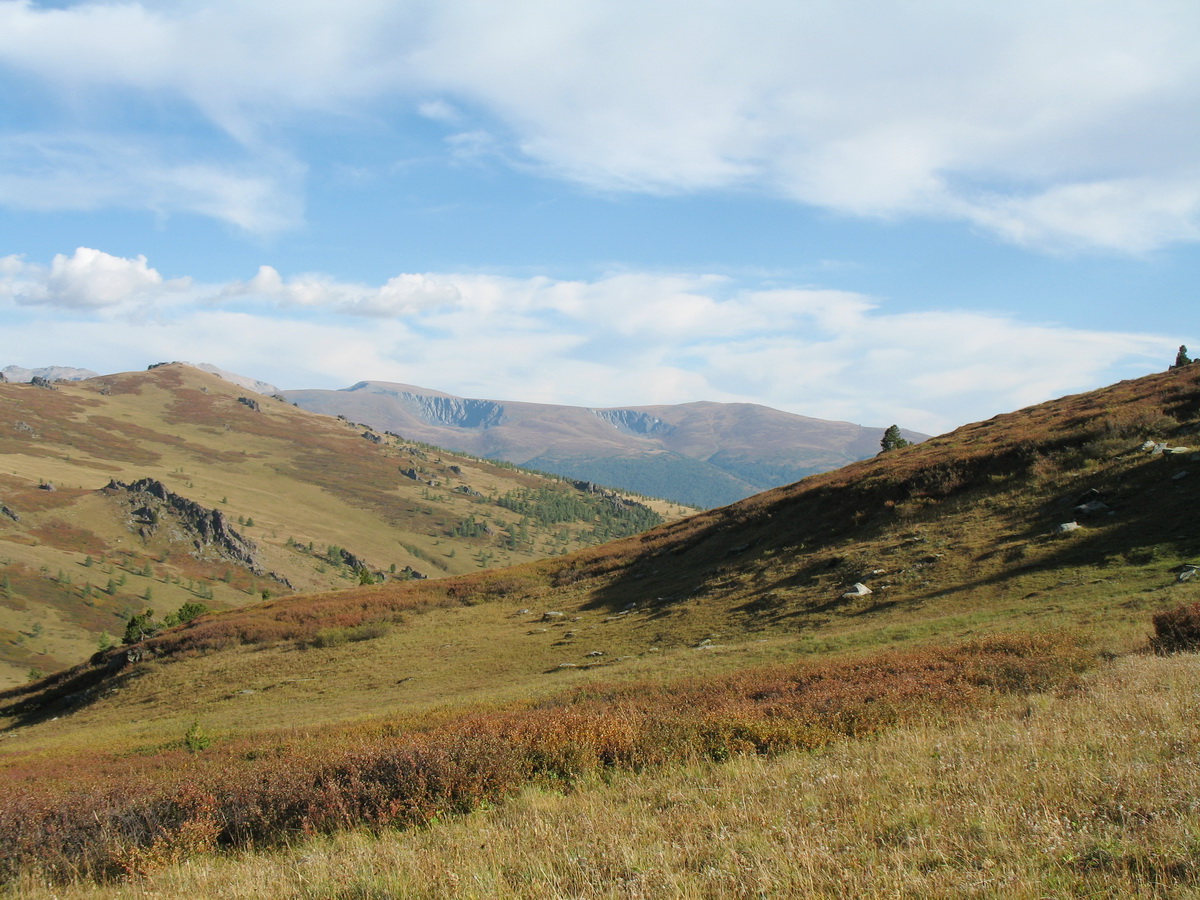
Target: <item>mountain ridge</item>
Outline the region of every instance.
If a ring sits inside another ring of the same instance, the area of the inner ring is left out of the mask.
[[[303,390],[280,392],[286,399],[314,412],[337,415],[429,443],[571,477],[603,483],[700,507],[722,506],[763,490],[877,454],[883,429],[800,416],[757,404],[698,401],[682,404],[593,407],[469,398],[408,384],[362,381],[339,391]],[[904,430],[909,441],[918,442],[927,436]]]

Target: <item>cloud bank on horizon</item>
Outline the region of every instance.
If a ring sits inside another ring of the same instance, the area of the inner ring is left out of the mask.
[[[974,418],[1144,370],[1172,357],[1172,341],[1157,335],[1098,331],[1020,322],[1005,316],[971,311],[888,313],[862,294],[810,288],[747,289],[721,276],[625,273],[586,282],[471,274],[399,275],[378,287],[313,276],[286,279],[267,265],[247,280],[212,286],[162,278],[143,258],[122,259],[84,247],[43,267],[14,256],[0,258],[0,301],[19,313],[32,345],[25,351],[46,358],[64,339],[82,349],[71,362],[106,373],[126,369],[130,362],[177,358],[180,347],[224,368],[289,387],[340,387],[365,379],[421,384],[477,397],[602,406],[687,402],[699,398],[731,402],[756,402],[816,417],[880,425],[894,421],[934,434]],[[91,317],[53,323],[55,309],[89,310]]]
[[[0,320],[28,366],[62,362],[110,371],[161,358],[200,359],[288,386],[336,386],[365,378],[401,380],[468,395],[602,405],[711,399],[756,401],[805,414],[934,430],[1162,366],[1186,335],[1188,312],[1125,303],[1146,276],[1183,284],[1196,270],[1200,214],[1200,6],[1188,0],[1017,0],[1002,4],[877,2],[869,6],[766,0],[735,4],[697,0],[437,0],[48,2],[0,0],[0,80],[8,114],[0,125]],[[965,270],[987,256],[991,272],[1014,276],[1011,303],[990,289],[922,303],[922,279],[935,291],[947,258],[932,251],[948,232],[962,243]],[[763,203],[795,209],[811,235],[842,234],[833,261],[798,243],[766,264],[745,247],[767,240]],[[643,200],[668,226],[648,229],[635,264],[596,239],[617,229],[604,217]],[[437,240],[457,248],[449,265],[407,259],[381,274],[381,259],[425,249],[419,235],[447,215]],[[1061,284],[1086,272],[1119,300],[1065,303]],[[503,248],[504,229],[530,229],[524,256]],[[491,206],[487,230],[469,228]],[[916,256],[915,275],[894,259]],[[711,249],[686,256],[689,241]]]

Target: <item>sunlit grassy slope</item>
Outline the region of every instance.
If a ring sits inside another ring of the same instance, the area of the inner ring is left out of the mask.
[[[74,715],[29,740],[70,741],[72,731],[112,727],[122,735],[172,733],[196,717],[224,730],[344,720],[378,712],[536,696],[582,682],[715,671],[817,653],[970,637],[987,632],[1071,629],[1119,651],[1141,640],[1151,611],[1197,598],[1196,582],[1177,583],[1176,568],[1200,554],[1200,531],[1194,526],[1200,480],[1194,453],[1153,454],[1140,448],[1148,438],[1184,446],[1200,423],[1200,367],[1152,376],[1020,411],[626,539],[566,556],[454,579],[391,584],[275,601],[207,618],[146,643],[143,663],[121,669],[122,649],[42,690],[76,694]],[[1106,508],[1086,515],[1076,508],[1099,497]],[[33,709],[43,694],[32,690],[21,702]],[[857,583],[870,587],[870,594],[847,597]],[[1057,526],[1076,521],[1080,528],[1059,535]]]
[[[387,584],[281,599],[203,618],[133,647],[110,650],[67,674],[3,694],[0,766],[22,789],[23,805],[0,810],[0,828],[63,812],[59,834],[90,824],[69,821],[73,796],[97,823],[135,816],[88,785],[102,769],[110,785],[139,784],[156,800],[135,815],[183,825],[130,832],[134,856],[106,856],[116,872],[165,863],[202,828],[233,842],[255,832],[243,817],[251,807],[283,829],[355,822],[348,797],[383,823],[420,821],[443,807],[412,805],[415,771],[425,792],[449,771],[468,781],[445,808],[462,810],[539,774],[576,784],[572,753],[579,752],[579,777],[603,767],[628,768],[692,759],[825,746],[831,741],[987,714],[989,685],[1036,713],[1038,691],[1074,691],[1068,673],[1082,658],[1124,654],[1144,646],[1152,612],[1200,599],[1195,580],[1180,580],[1181,568],[1200,554],[1197,527],[1200,365],[1029,408],[626,539],[559,557],[441,580]],[[1029,897],[1056,883],[1026,859],[1036,839],[1008,842],[997,806],[953,827],[975,829],[979,842],[963,848],[959,831],[930,842],[921,858],[900,853],[930,831],[928,805],[898,807],[895,819],[862,826],[879,832],[880,894],[921,870],[946,897],[961,888],[969,866],[1008,865],[996,877],[1029,878]],[[1109,867],[1096,884],[1120,885],[1135,865],[1154,877],[1154,858],[1116,853],[1103,809],[1095,827],[1046,838],[1070,891],[1087,892],[1089,859]],[[870,863],[839,844],[780,884],[830,890],[841,867]],[[210,800],[170,793],[189,781],[185,745],[198,731],[214,746],[195,755],[197,784],[220,774],[235,795]],[[513,893],[540,897],[573,890],[571,875],[551,866]],[[1173,860],[1185,838],[1177,821],[1157,848]],[[699,786],[668,773],[684,803],[700,802]],[[328,896],[390,896],[386,885]],[[1077,792],[1055,815],[1071,820],[1081,801]],[[889,788],[865,785],[845,803]],[[695,885],[678,896],[718,896]],[[488,896],[475,882],[458,895]],[[943,741],[966,741],[965,732],[947,731]],[[478,859],[462,859],[464,869],[481,873]],[[412,888],[434,896],[432,880]],[[723,855],[711,871],[734,863]]]
[[[307,413],[277,399],[262,397],[188,366],[168,365],[141,372],[56,384],[53,390],[24,384],[0,384],[0,504],[0,605],[0,685],[20,683],[31,668],[51,671],[76,663],[94,652],[102,632],[120,637],[129,614],[151,607],[165,613],[201,599],[217,609],[292,592],[322,590],[359,582],[359,574],[328,548],[345,548],[375,574],[394,579],[415,572],[433,578],[542,557],[606,539],[627,523],[603,521],[612,500],[530,473],[436,450],[333,418]],[[257,545],[258,574],[171,527],[147,528],[117,496],[102,490],[111,480],[128,482],[153,477],[175,494],[222,513],[232,527]],[[647,501],[667,517],[680,515],[680,508]]]

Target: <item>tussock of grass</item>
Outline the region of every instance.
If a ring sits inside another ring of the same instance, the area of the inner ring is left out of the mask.
[[[13,786],[0,803],[0,870],[11,875],[33,866],[58,874],[112,875],[220,844],[239,847],[276,844],[291,835],[333,831],[362,824],[380,827],[428,824],[435,817],[500,800],[530,783],[567,785],[599,772],[637,770],[682,762],[821,747],[840,738],[869,735],[924,715],[947,715],[988,705],[999,694],[1043,689],[1088,666],[1089,654],[1070,642],[1012,636],[945,649],[886,653],[868,659],[785,665],[675,683],[585,688],[531,708],[520,706],[341,729],[255,741],[233,740],[196,755],[178,747],[115,761],[97,753],[52,765],[41,759],[7,770]]]

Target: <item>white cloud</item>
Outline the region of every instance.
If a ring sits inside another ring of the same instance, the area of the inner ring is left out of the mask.
[[[0,296],[7,295],[19,305],[40,305],[80,310],[100,310],[153,301],[164,296],[187,290],[191,284],[190,279],[164,280],[158,271],[149,267],[145,255],[130,259],[113,256],[98,250],[80,247],[70,257],[57,253],[48,269],[24,262],[19,256],[9,256],[0,260]]]
[[[455,126],[446,153],[536,165],[548,174],[605,190],[661,192],[753,189],[860,216],[937,216],[968,221],[1031,247],[1143,252],[1174,242],[1200,240],[1200,116],[1200,6],[1178,0],[1016,0],[1001,4],[879,2],[866,15],[858,5],[762,0],[745,5],[691,0],[582,0],[568,4],[546,0],[433,0],[282,3],[278,0],[219,0],[174,6],[132,2],[44,8],[25,0],[0,0],[0,64],[55,89],[63,105],[118,142],[143,142],[106,111],[116,96],[160,106],[183,103],[244,148],[252,163],[214,160],[197,146],[166,168],[165,181],[194,189],[162,190],[161,205],[217,216],[254,231],[297,219],[299,187],[280,160],[305,158],[303,137],[329,117],[386,117],[398,98],[427,118]],[[47,152],[44,176],[26,181],[57,185],[71,168]],[[119,183],[140,184],[136,154],[107,167],[124,170]],[[93,203],[127,204],[130,193],[93,189]],[[238,210],[233,198],[249,193],[248,209]],[[479,123],[463,110],[478,110],[490,120]],[[46,192],[65,203],[66,189]]]
[[[457,287],[446,281],[419,274],[400,274],[376,289],[363,285],[342,283],[322,275],[306,275],[286,280],[273,267],[264,265],[250,281],[234,283],[222,289],[218,299],[231,299],[245,297],[268,299],[283,307],[318,307],[353,316],[388,317],[402,316],[457,303],[460,297]]]
[[[127,260],[83,247],[43,268],[17,257],[0,257],[0,293],[16,301],[4,333],[32,359],[34,349],[59,362],[111,371],[165,359],[193,359],[289,387],[340,387],[364,379],[409,382],[468,396],[602,406],[717,400],[759,403],[811,416],[882,426],[893,421],[929,433],[1162,367],[1172,360],[1180,338],[1066,327],[971,311],[891,312],[884,303],[859,294],[814,288],[762,288],[722,276],[627,272],[591,281],[427,273],[400,274],[381,285],[348,284],[323,276],[285,277],[268,265],[246,282],[207,286],[164,280],[143,256]],[[147,307],[154,315],[86,315],[98,311],[125,312]],[[42,306],[55,306],[53,322],[43,319]]]

